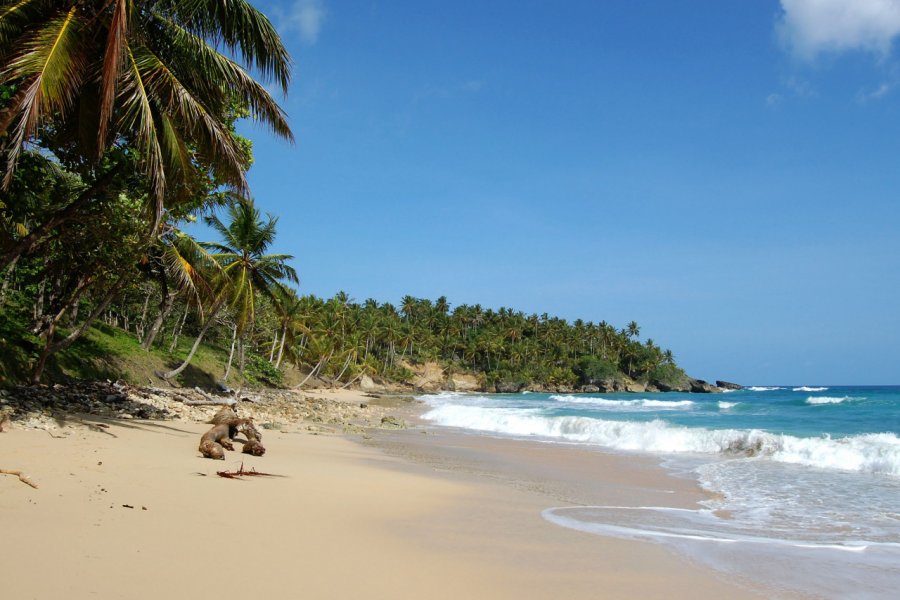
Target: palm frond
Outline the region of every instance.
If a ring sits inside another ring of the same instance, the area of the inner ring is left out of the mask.
[[[156,205],[156,214],[160,215],[166,184],[162,153],[158,137],[153,108],[145,80],[131,47],[126,43],[124,49],[127,61],[127,67],[123,74],[123,84],[120,96],[122,101],[123,111],[120,126],[134,132],[138,146],[143,155]]]
[[[292,141],[293,135],[287,122],[287,117],[283,110],[264,87],[256,81],[239,65],[213,48],[205,39],[186,29],[165,15],[155,14],[153,16],[168,39],[161,42],[169,48],[178,50],[177,54],[182,63],[182,68],[177,69],[182,78],[192,77],[191,83],[195,86],[214,86],[216,89],[206,89],[204,95],[226,92],[230,97],[236,97],[242,105],[246,105],[252,117],[267,125],[273,133]]]
[[[98,149],[102,150],[105,146],[104,142],[112,114],[116,92],[116,88],[120,78],[120,74],[126,62],[126,48],[130,7],[130,0],[113,0],[115,4],[112,17],[108,31],[101,75],[100,121],[98,135]]]
[[[12,80],[23,80],[21,93],[16,96],[10,109],[16,116],[14,130],[8,144],[8,164],[3,183],[4,187],[9,184],[18,158],[26,141],[32,137],[46,115],[54,112],[65,113],[71,107],[83,76],[85,61],[79,41],[79,32],[84,24],[77,12],[77,6],[73,6],[67,13],[51,20],[44,26],[26,35],[20,48],[11,58],[6,67],[0,74],[0,83],[6,83]]]
[[[143,79],[148,90],[152,90],[155,97],[160,98],[163,103],[162,109],[178,122],[180,126],[197,138],[199,151],[209,154],[207,158],[217,173],[231,185],[240,190],[247,190],[247,184],[244,174],[244,156],[234,136],[221,121],[212,114],[192,91],[183,84],[161,59],[146,46],[134,49],[135,64]]]
[[[166,11],[175,15],[178,21],[186,24],[195,33],[204,38],[223,42],[232,52],[239,53],[246,64],[260,73],[264,80],[274,80],[286,94],[290,82],[292,61],[277,31],[266,16],[245,0],[168,0]]]

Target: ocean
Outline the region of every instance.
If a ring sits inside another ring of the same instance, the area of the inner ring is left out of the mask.
[[[434,424],[489,434],[589,446],[611,452],[653,454],[673,476],[694,478],[711,495],[696,511],[662,506],[547,507],[543,517],[558,525],[593,533],[669,544],[690,557],[747,582],[763,582],[771,590],[833,598],[895,598],[900,583],[900,386],[849,386],[797,385],[793,386],[756,386],[721,394],[478,394],[444,393],[420,397],[430,406],[422,418]]]

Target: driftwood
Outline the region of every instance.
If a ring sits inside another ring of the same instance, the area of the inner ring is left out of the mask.
[[[256,471],[254,467],[249,470],[244,470],[243,463],[241,465],[238,471],[218,471],[217,475],[224,478],[235,479],[242,477],[249,476],[281,477],[285,477],[282,475],[273,474]]]
[[[225,459],[224,450],[235,450],[231,442],[239,432],[247,438],[247,442],[243,445],[242,452],[256,456],[264,456],[266,449],[261,443],[262,434],[253,423],[251,419],[237,417],[231,409],[223,408],[210,421],[215,425],[203,435],[198,450],[206,458],[221,460]]]
[[[20,481],[36,489],[39,488],[37,484],[30,480],[29,476],[18,470],[4,469],[0,469],[0,474],[16,475]]]

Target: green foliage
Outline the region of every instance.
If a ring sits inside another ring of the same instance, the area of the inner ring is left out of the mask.
[[[271,386],[279,386],[283,384],[284,376],[282,372],[266,359],[256,354],[250,354],[247,358],[247,362],[245,368],[245,375],[248,381],[253,384],[265,384]]]
[[[665,386],[674,388],[686,386],[688,384],[689,378],[685,372],[674,364],[665,364],[657,367],[651,371],[648,375],[649,380],[656,382]]]
[[[617,377],[621,375],[617,366],[607,359],[597,356],[584,356],[578,360],[574,370],[582,384],[589,384],[600,381]]]

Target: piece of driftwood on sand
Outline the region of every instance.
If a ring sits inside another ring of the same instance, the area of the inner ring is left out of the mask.
[[[249,470],[245,470],[242,462],[238,471],[218,471],[217,475],[224,478],[235,479],[242,477],[256,476],[273,477],[284,477],[283,475],[273,474],[256,471],[254,467]]]
[[[28,475],[19,470],[7,469],[0,469],[0,474],[14,475],[17,476],[20,481],[36,489],[38,488],[38,485],[31,480]]]

